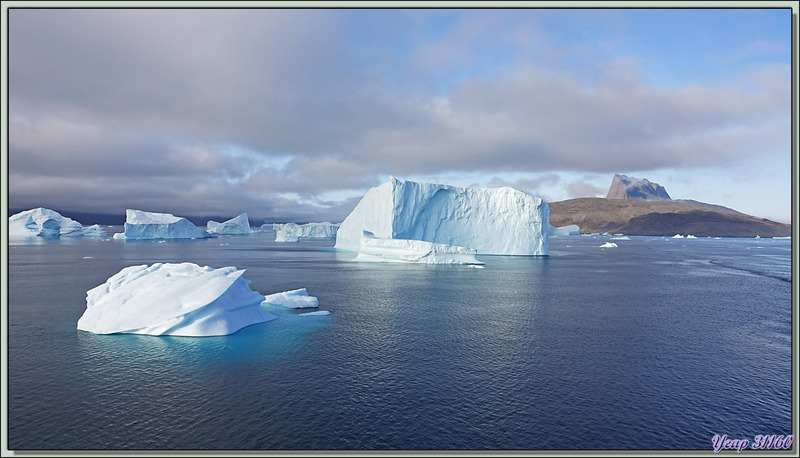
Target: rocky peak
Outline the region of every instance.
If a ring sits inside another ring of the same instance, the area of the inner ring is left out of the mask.
[[[619,174],[615,174],[610,188],[605,198],[612,199],[643,200],[671,200],[671,198],[663,186],[645,179],[634,178]]]

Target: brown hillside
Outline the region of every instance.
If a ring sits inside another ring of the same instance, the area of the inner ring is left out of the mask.
[[[728,208],[696,202],[660,201],[644,201],[598,198],[579,198],[550,203],[550,224],[556,227],[573,224],[578,225],[581,229],[581,233],[622,233],[628,235],[657,235],[692,234],[698,236],[722,236],[753,237],[757,235],[764,237],[789,236],[791,232],[790,225],[742,214]]]

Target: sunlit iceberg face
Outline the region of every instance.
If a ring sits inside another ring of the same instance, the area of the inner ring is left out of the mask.
[[[455,246],[476,250],[478,254],[517,255],[548,255],[549,206],[542,200],[511,188],[463,188],[438,184],[419,183],[391,178],[388,182],[369,190],[356,207],[339,227],[335,248],[352,251],[359,251],[363,231],[368,231],[378,238],[416,240]]]
[[[184,218],[165,213],[155,213],[128,209],[126,212],[126,221],[124,225],[125,229],[124,233],[114,235],[114,239],[122,239],[126,240],[137,239],[189,239],[208,238],[209,234]]]
[[[251,282],[241,277],[245,271],[230,267],[217,268],[203,267],[191,263],[171,264],[156,263],[152,265],[139,265],[125,268],[102,284],[87,292],[87,308],[77,325],[79,330],[100,334],[126,333],[139,334],[185,336],[214,336],[231,334],[246,326],[273,320],[275,316],[265,311],[261,305],[265,297],[249,288]]]

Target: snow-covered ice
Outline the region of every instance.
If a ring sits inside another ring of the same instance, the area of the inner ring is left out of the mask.
[[[221,223],[211,220],[207,222],[206,228],[208,232],[223,235],[249,235],[258,234],[258,231],[251,230],[247,213],[242,213],[236,217]]]
[[[367,231],[363,231],[358,254],[353,261],[366,262],[397,262],[439,264],[484,264],[476,259],[476,251],[462,247],[416,240],[379,238]]]
[[[303,313],[298,314],[298,316],[326,316],[330,315],[330,311],[317,311],[313,312],[309,312]]]
[[[615,243],[611,242],[607,242],[600,246],[602,248],[612,248],[617,247],[619,246]]]
[[[568,225],[560,227],[549,226],[549,235],[562,236],[580,235],[580,227],[576,225]]]
[[[9,238],[43,237],[47,238],[68,237],[105,237],[105,232],[97,225],[84,227],[78,222],[64,216],[53,210],[40,207],[18,213],[9,217],[8,230]]]
[[[272,320],[277,318],[260,307],[264,296],[250,289],[250,281],[241,277],[245,271],[231,267],[213,268],[189,263],[173,264],[158,263],[151,265],[141,265],[126,267],[103,283],[87,292],[87,308],[77,325],[77,329],[99,334],[121,333],[182,336],[214,336],[231,334],[246,326]]]
[[[413,182],[392,177],[388,182],[369,190],[339,228],[335,247],[342,250],[359,251],[363,231],[369,231],[379,238],[417,240],[463,247],[476,250],[478,254],[521,255],[548,255],[549,206],[542,200],[509,187],[484,189],[478,188],[464,188],[446,185]]]
[[[305,288],[304,288],[268,295],[264,298],[263,303],[281,306],[288,308],[315,308],[319,305],[317,297],[309,296]]]
[[[299,225],[295,223],[277,224],[273,224],[273,230],[275,234],[275,242],[297,242],[301,239],[307,239],[311,238],[318,239],[330,239],[336,237],[340,225],[327,222],[321,222],[319,223],[310,223]]]
[[[124,233],[118,233],[113,236],[116,239],[123,239],[127,240],[136,239],[191,239],[206,238],[210,236],[209,233],[199,228],[185,218],[175,216],[171,214],[163,213],[157,213],[128,209],[126,212],[126,221],[124,225]]]

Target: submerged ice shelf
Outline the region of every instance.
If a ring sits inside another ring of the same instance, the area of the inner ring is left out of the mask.
[[[360,262],[397,262],[435,264],[463,264],[480,265],[484,263],[476,259],[477,251],[462,247],[416,240],[398,239],[389,239],[376,237],[371,232],[363,231],[358,254],[354,260]]]

